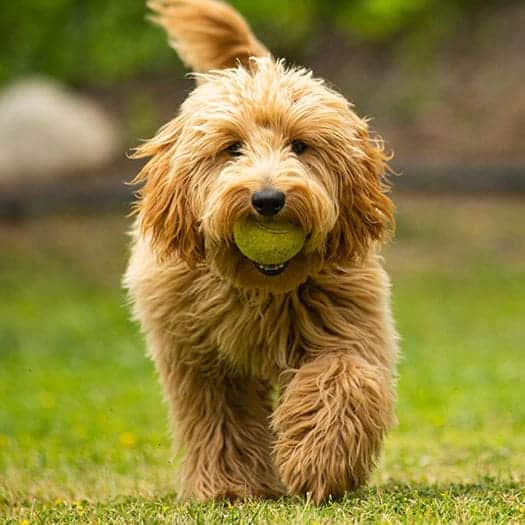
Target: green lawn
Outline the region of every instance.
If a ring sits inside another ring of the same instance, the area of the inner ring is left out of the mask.
[[[237,505],[178,503],[172,487],[176,460],[172,458],[165,411],[152,365],[144,356],[144,347],[136,326],[129,322],[119,281],[126,259],[125,220],[117,217],[46,218],[0,228],[0,523],[256,523],[435,522],[494,523],[525,522],[525,201],[504,199],[432,199],[413,195],[399,198],[399,235],[385,255],[394,281],[394,306],[402,338],[403,356],[400,366],[398,415],[399,425],[388,437],[381,463],[369,488],[350,494],[342,501],[317,508],[302,500],[286,499],[278,502]]]

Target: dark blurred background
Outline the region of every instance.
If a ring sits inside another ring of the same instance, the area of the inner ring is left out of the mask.
[[[397,188],[460,193],[517,193],[525,190],[525,59],[525,5],[523,1],[425,0],[268,0],[260,2],[236,0],[231,2],[249,19],[258,35],[276,55],[312,68],[354,102],[359,115],[373,117],[371,126],[385,138],[388,147],[395,152],[394,167],[404,175],[395,181]],[[0,51],[0,210],[4,217],[38,213],[47,209],[109,207],[127,201],[132,191],[121,183],[130,179],[139,166],[125,159],[125,152],[169,119],[192,86],[174,52],[168,46],[163,32],[146,20],[146,9],[143,0],[89,0],[38,0],[11,2],[2,1],[0,23],[3,41]]]

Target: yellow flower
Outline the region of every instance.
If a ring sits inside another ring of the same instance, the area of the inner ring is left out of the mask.
[[[137,440],[135,435],[131,432],[125,432],[121,434],[120,433],[119,440],[121,444],[122,445],[126,447],[133,447],[136,443]]]

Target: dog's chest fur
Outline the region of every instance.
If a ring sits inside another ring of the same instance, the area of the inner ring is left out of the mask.
[[[376,321],[383,324],[384,320],[369,315],[370,309],[380,312],[379,303],[386,299],[375,293],[383,288],[383,272],[377,264],[337,275],[322,275],[310,280],[293,292],[277,295],[254,290],[250,291],[236,288],[207,267],[193,270],[182,262],[159,264],[148,250],[139,243],[134,252],[126,277],[126,282],[134,299],[135,315],[140,321],[148,337],[149,348],[155,360],[185,362],[189,365],[216,372],[220,370],[244,374],[260,378],[275,378],[280,372],[300,366],[305,353],[338,349],[343,333],[349,345],[361,346],[366,333],[377,333]]]

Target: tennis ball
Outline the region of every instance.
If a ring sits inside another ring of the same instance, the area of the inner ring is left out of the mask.
[[[277,265],[288,261],[300,252],[305,242],[306,235],[302,228],[290,222],[272,220],[268,221],[258,221],[252,215],[241,219],[234,224],[234,240],[241,253],[256,263],[270,265]]]

